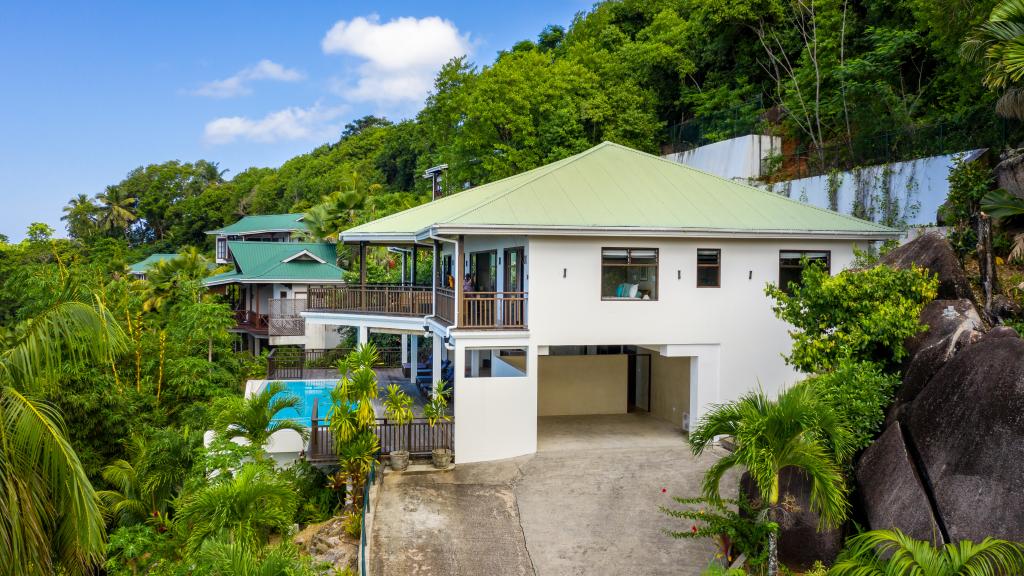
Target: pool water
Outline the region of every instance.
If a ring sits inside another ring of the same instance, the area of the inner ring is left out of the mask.
[[[299,421],[309,427],[311,421],[314,401],[318,399],[318,416],[321,420],[326,418],[332,405],[330,394],[338,382],[334,380],[310,380],[308,381],[281,381],[286,388],[274,397],[275,399],[282,396],[291,395],[297,396],[300,400],[299,405],[294,408],[287,408],[277,413],[275,420],[290,420]]]

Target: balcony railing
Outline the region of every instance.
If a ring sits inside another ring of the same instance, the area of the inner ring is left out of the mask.
[[[339,376],[336,369],[339,361],[347,357],[353,349],[346,347],[339,347],[331,349],[322,349],[283,347],[277,347],[270,352],[267,359],[267,379],[300,379],[310,377],[318,377],[335,378]],[[379,357],[375,367],[388,369],[401,367],[401,347],[377,347]],[[329,376],[326,372],[333,372]]]
[[[440,422],[431,427],[424,418],[416,418],[410,423],[401,427],[383,418],[379,418],[375,420],[374,431],[380,441],[381,453],[386,456],[390,451],[402,449],[407,450],[414,456],[427,456],[436,448],[454,449],[454,421]],[[310,424],[310,436],[304,458],[313,463],[332,463],[337,461],[337,455],[334,447],[333,436],[326,420],[331,407],[319,405],[318,399],[314,399]]]
[[[235,310],[234,312],[236,323],[236,328],[250,332],[265,334],[268,330],[268,315],[256,313],[250,310]]]
[[[307,300],[303,298],[287,298],[283,299],[269,299],[269,336],[305,336],[305,320],[301,317],[301,312],[307,309]]]
[[[467,292],[463,294],[462,306],[459,321],[459,326],[465,328],[494,329],[522,329],[527,327],[526,311],[527,297],[527,292]]]
[[[307,310],[312,311],[373,314],[418,317],[433,315],[450,324],[456,324],[456,292],[450,289],[436,288],[436,309],[433,308],[434,297],[429,286],[368,285],[319,288],[309,288]],[[464,292],[457,325],[461,328],[480,329],[525,329],[527,325],[527,293],[519,291],[509,292],[475,292]]]
[[[433,295],[430,286],[388,285],[356,285],[324,288],[309,288],[307,306],[310,311],[342,312],[404,316],[427,316],[432,314]]]

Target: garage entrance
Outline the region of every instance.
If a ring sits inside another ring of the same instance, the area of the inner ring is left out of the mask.
[[[621,345],[617,346],[563,346],[549,347],[547,355],[538,356],[538,450],[600,444],[609,447],[628,447],[656,441],[678,442],[683,436],[685,417],[689,410],[690,384],[690,358],[664,358],[656,351],[639,346]]]

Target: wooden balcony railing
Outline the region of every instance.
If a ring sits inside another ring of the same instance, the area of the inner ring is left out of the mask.
[[[236,323],[236,328],[255,333],[267,333],[268,329],[268,315],[264,314],[258,314],[250,310],[235,310],[234,312]]]
[[[310,288],[307,295],[307,309],[311,311],[340,312],[407,316],[427,316],[432,314],[433,295],[429,286],[394,285],[348,285],[344,286],[323,288]]]
[[[461,328],[495,329],[522,329],[527,327],[526,311],[527,307],[527,292],[467,292],[463,294],[462,306],[458,323]]]
[[[455,299],[456,301],[455,291],[447,288],[438,288],[436,291],[436,303],[435,316],[451,324],[455,324]]]
[[[410,424],[399,426],[385,419],[377,418],[374,430],[380,441],[381,452],[384,457],[394,450],[406,449],[414,456],[427,456],[436,448],[454,449],[453,439],[454,429],[452,421],[438,423],[433,428],[423,419],[417,418]],[[310,436],[305,455],[306,459],[312,463],[337,462],[333,439],[327,420],[328,406],[318,406],[318,399],[314,399],[310,429]]]

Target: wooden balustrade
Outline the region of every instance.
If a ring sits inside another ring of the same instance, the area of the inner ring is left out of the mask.
[[[268,356],[268,379],[301,379],[309,375],[309,371],[321,371],[335,368],[340,360],[347,356],[353,349],[345,347],[329,349],[308,349],[289,347],[279,347],[273,349]],[[378,347],[379,360],[375,367],[382,368],[401,368],[401,347]]]
[[[341,312],[407,316],[427,316],[432,314],[433,295],[430,286],[392,285],[347,285],[338,287],[320,288],[310,288],[307,294],[307,309],[314,311]]]
[[[432,427],[422,418],[414,419],[411,423],[399,426],[385,418],[377,418],[374,427],[374,431],[380,441],[381,453],[385,456],[393,450],[408,450],[413,456],[429,456],[434,448],[453,449],[454,429],[452,421],[438,423]],[[314,399],[310,425],[310,435],[305,454],[305,458],[312,463],[332,463],[337,461],[332,434],[327,421],[327,414],[329,407],[319,407],[318,399]]]
[[[456,296],[454,290],[445,288],[438,288],[436,291],[436,301],[435,316],[451,324],[455,324],[455,306]]]
[[[236,323],[236,328],[245,330],[252,332],[266,333],[268,330],[268,316],[265,314],[258,314],[250,310],[235,310],[234,312]]]
[[[526,328],[526,312],[527,292],[464,292],[458,326],[466,328],[493,329],[521,329]]]

